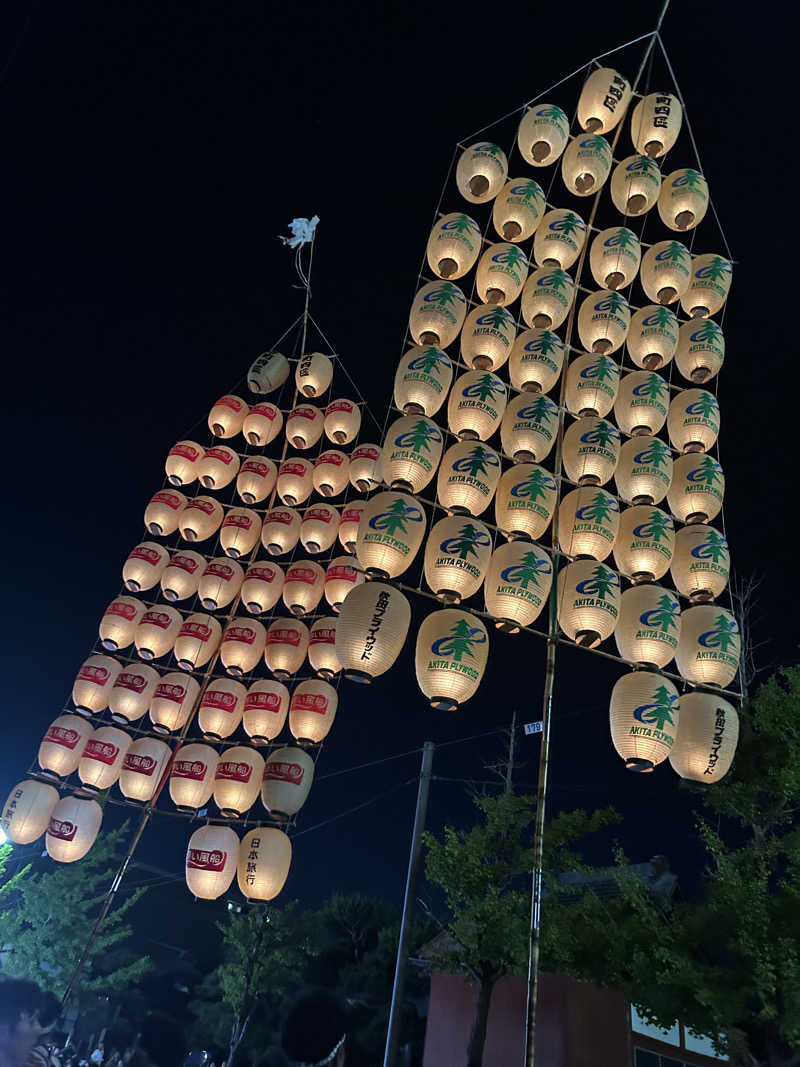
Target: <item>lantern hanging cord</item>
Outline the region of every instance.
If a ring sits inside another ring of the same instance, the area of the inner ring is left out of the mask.
[[[377,794],[358,805],[346,810],[318,823],[304,829],[292,835],[293,839],[328,825],[333,822],[359,811],[379,801],[409,785],[418,781],[417,776],[396,785],[381,793]]]
[[[366,400],[346,367],[344,360],[338,357],[338,363],[355,393],[359,401],[359,405],[363,407],[379,431],[381,430],[381,425],[371,410]],[[309,311],[308,319],[317,331],[324,342],[328,346],[330,353],[334,353],[334,349],[329,339]]]

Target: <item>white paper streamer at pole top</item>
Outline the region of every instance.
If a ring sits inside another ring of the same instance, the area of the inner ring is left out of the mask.
[[[309,242],[313,239],[314,232],[319,221],[319,217],[315,215],[310,219],[300,218],[293,219],[289,225],[291,236],[279,238],[283,243],[291,248],[297,248]]]

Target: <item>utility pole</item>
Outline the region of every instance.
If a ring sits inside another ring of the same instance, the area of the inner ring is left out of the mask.
[[[427,740],[424,744],[408,868],[389,1020],[383,1067],[396,1067],[409,944],[421,853],[421,837],[425,824],[435,745]]]

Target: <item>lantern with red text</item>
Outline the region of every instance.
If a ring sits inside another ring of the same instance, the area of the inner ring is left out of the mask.
[[[170,484],[176,486],[185,486],[191,484],[197,477],[197,464],[204,451],[202,446],[193,441],[185,440],[176,443],[169,452],[165,464],[165,471]]]
[[[453,366],[449,357],[439,349],[433,346],[422,347],[414,346],[407,352],[398,365],[394,382],[394,404],[407,415],[416,414],[431,416],[440,408],[448,392],[453,376]],[[351,471],[354,457],[351,453]]]
[[[209,611],[217,610],[228,605],[235,598],[241,587],[244,577],[244,572],[241,566],[233,560],[223,557],[211,561],[205,566],[199,582],[198,591],[202,606]]]
[[[723,592],[727,585],[730,571],[730,555],[726,539],[715,529],[705,524],[681,527],[676,534],[675,550],[671,566],[671,573],[676,589],[694,603],[711,602]]]
[[[278,827],[261,827],[251,831],[243,838],[240,846],[237,870],[237,880],[240,890],[248,901],[267,902],[278,896],[285,884],[291,864],[292,850],[291,839]]]
[[[669,401],[669,388],[666,381],[653,371],[640,370],[631,372],[622,378],[617,398],[614,404],[614,412],[619,429],[625,434],[633,436],[652,436],[658,433],[666,420]]]
[[[219,490],[230,484],[239,472],[240,464],[239,456],[229,447],[222,445],[215,445],[207,449],[197,465],[197,472],[199,480],[205,488]]]
[[[138,655],[145,660],[159,659],[169,652],[182,625],[183,617],[176,609],[160,605],[148,609],[141,618],[135,633],[134,642]]]
[[[314,775],[314,764],[310,755],[297,745],[276,750],[267,758],[261,792],[262,803],[273,818],[283,820],[297,813],[305,802],[309,794]]]
[[[131,664],[119,672],[109,695],[109,708],[113,719],[118,722],[132,722],[138,720],[147,712],[160,680],[160,675],[151,667],[138,664]]]
[[[410,623],[411,609],[408,601],[401,592],[392,586],[376,581],[370,581],[352,589],[342,604],[336,628],[335,652],[348,680],[366,683],[384,673],[394,664],[404,645]]]
[[[565,185],[570,192],[578,196],[588,196],[597,192],[605,182],[611,170],[612,158],[611,147],[604,137],[597,134],[589,134],[576,137],[568,146],[561,159],[561,174]]]
[[[669,756],[670,764],[680,777],[710,784],[721,780],[730,769],[737,747],[739,732],[739,719],[735,708],[716,694],[689,692],[682,696],[680,702],[680,725],[676,739]]]
[[[350,556],[340,556],[331,560],[326,569],[324,580],[324,592],[325,598],[335,612],[339,611],[341,604],[351,589],[365,580],[364,574],[361,568],[355,565]]]
[[[136,598],[124,596],[118,597],[110,603],[101,619],[99,626],[99,635],[102,646],[111,651],[126,648],[132,643],[135,629],[146,608],[145,604]]]
[[[122,578],[127,589],[134,592],[147,590],[156,585],[169,560],[169,553],[165,548],[154,542],[145,541],[136,546],[129,554],[122,569]]]
[[[219,502],[208,496],[199,496],[189,500],[179,516],[178,526],[181,537],[191,542],[206,540],[218,531],[224,516],[224,509]]]
[[[97,801],[81,799],[75,796],[66,796],[57,802],[52,811],[46,833],[45,843],[47,852],[51,859],[63,863],[74,862],[83,858],[94,844],[102,822],[102,809]]]
[[[429,419],[419,416],[404,416],[393,423],[387,431],[381,459],[381,468],[384,480],[394,489],[402,490],[412,493],[418,493],[429,483],[440,461],[443,445],[443,436],[438,426]]]
[[[675,655],[681,628],[681,612],[679,602],[674,594],[664,588],[654,584],[643,584],[628,589],[621,595],[619,623],[615,631],[615,640],[621,657],[634,664],[658,669],[664,668]]]
[[[494,202],[492,219],[495,230],[505,241],[519,242],[527,240],[534,232],[540,223],[546,205],[545,194],[537,182],[528,178],[519,178],[508,181]]]
[[[378,486],[381,481],[380,464],[382,451],[379,446],[369,443],[363,443],[353,450],[349,458],[348,477],[350,484],[360,492],[366,493]]]
[[[521,153],[528,163],[534,166],[546,166],[558,159],[567,144],[569,133],[569,119],[560,107],[546,103],[536,105],[526,111],[520,123],[517,135],[517,142]]]
[[[175,532],[178,526],[178,514],[186,503],[187,499],[184,495],[176,490],[166,489],[158,492],[152,497],[145,510],[144,517],[145,526],[150,533],[159,536],[167,536]]]
[[[309,449],[319,441],[323,432],[324,417],[321,409],[310,404],[300,404],[290,411],[286,420],[286,437],[293,446],[302,450]]]
[[[481,249],[481,230],[472,218],[462,213],[455,212],[442,216],[433,226],[428,239],[426,251],[427,259],[432,271],[440,278],[457,279],[465,274],[474,266]]]
[[[498,145],[490,142],[478,142],[462,150],[456,168],[456,183],[460,193],[469,201],[475,203],[484,203],[494,198],[503,186],[507,176],[507,162],[506,155]]]
[[[275,619],[267,630],[264,656],[267,667],[277,679],[284,681],[296,673],[303,664],[309,644],[309,633],[306,625],[297,619]]]
[[[249,444],[260,447],[264,447],[277,437],[283,426],[283,415],[278,407],[272,403],[263,401],[251,407],[243,423],[243,432]]]
[[[79,670],[72,689],[72,700],[77,710],[87,714],[96,714],[107,707],[111,690],[121,670],[121,664],[111,657],[100,655],[92,655],[84,663]]]
[[[558,527],[558,540],[562,552],[573,558],[588,558],[601,561],[607,558],[615,542],[619,525],[619,505],[616,499],[601,488],[588,486],[572,490],[563,497],[559,506]]]
[[[282,593],[283,601],[293,614],[297,616],[302,616],[314,611],[322,596],[324,588],[325,573],[322,567],[313,561],[301,560],[290,565],[286,572]]]
[[[504,632],[515,633],[523,626],[528,626],[539,616],[547,600],[552,582],[553,567],[550,557],[539,547],[516,539],[500,546],[492,555],[484,585],[486,610],[495,617],[495,626]]]
[[[236,482],[237,493],[245,504],[252,504],[261,502],[269,496],[275,486],[277,478],[277,468],[274,462],[265,458],[249,458],[242,464]]]
[[[678,345],[675,361],[679,371],[683,377],[699,384],[706,382],[718,373],[723,363],[725,352],[725,340],[721,329],[712,319],[706,319],[701,322],[687,322],[680,327]]]
[[[353,401],[342,397],[331,402],[325,409],[324,424],[325,433],[328,438],[338,444],[347,444],[354,440],[358,434],[361,424],[361,411],[359,405]]]
[[[236,436],[242,429],[244,421],[249,411],[249,407],[245,401],[234,395],[225,395],[216,402],[209,413],[208,420],[209,428],[214,436],[226,439]]]
[[[545,329],[529,329],[522,332],[515,340],[509,360],[509,374],[512,386],[517,389],[528,392],[549,392],[557,382],[563,366],[565,353],[564,343],[555,333]]]
[[[0,828],[7,839],[16,844],[23,845],[31,844],[47,831],[53,811],[59,800],[59,792],[51,785],[34,780],[26,780],[19,783],[12,789],[4,806],[0,818]]]
[[[632,97],[632,88],[627,79],[617,71],[609,67],[600,67],[593,70],[584,83],[578,102],[577,111],[578,122],[583,130],[607,132],[615,128],[625,113]]]
[[[558,623],[565,634],[579,645],[593,648],[612,635],[617,623],[619,611],[620,585],[619,576],[603,564],[592,560],[580,560],[566,565],[559,571],[557,588],[558,600]]]
[[[713,519],[719,512],[723,503],[725,480],[721,465],[712,457],[706,454],[699,455],[690,453],[680,457],[675,461],[673,469],[673,480],[667,494],[670,510],[678,520],[686,523],[707,522]]]
[[[282,730],[288,713],[289,703],[289,691],[281,682],[270,679],[256,681],[248,688],[244,701],[244,711],[242,722],[244,729],[254,744],[260,745],[273,740]]]
[[[550,523],[557,500],[557,487],[553,476],[544,468],[534,464],[518,464],[507,470],[500,479],[495,499],[495,515],[497,524],[504,536],[511,540],[535,540],[540,538]]]
[[[657,437],[641,436],[626,441],[619,450],[619,461],[614,476],[617,488],[621,498],[628,504],[658,504],[665,496],[672,480],[673,460],[670,448]]]
[[[675,529],[673,520],[666,512],[650,505],[639,505],[623,510],[613,551],[618,569],[635,584],[658,580],[666,573],[673,556],[675,541]]]
[[[220,545],[227,556],[237,559],[250,554],[258,542],[262,525],[260,516],[254,511],[246,508],[232,508],[227,511],[220,530]]]
[[[302,356],[298,363],[295,375],[295,380],[298,391],[306,397],[317,397],[321,395],[327,390],[331,383],[333,375],[333,365],[330,358],[319,352],[313,352]]]
[[[684,294],[688,286],[691,274],[692,264],[691,254],[682,243],[672,240],[666,240],[651,246],[643,257],[640,273],[642,287],[649,299],[663,305],[672,303]]]
[[[255,359],[248,372],[247,379],[248,387],[254,392],[261,395],[269,393],[280,387],[288,379],[290,368],[289,363],[285,356],[278,352],[264,352]]]
[[[87,720],[81,716],[68,714],[57,717],[48,728],[39,747],[37,760],[45,775],[65,778],[76,770],[85,745],[94,732],[93,728]]]
[[[186,723],[194,707],[200,687],[196,679],[183,672],[175,671],[162,676],[155,689],[149,707],[149,715],[155,733],[166,734],[179,729]]]
[[[186,855],[186,881],[188,889],[197,898],[207,900],[215,900],[229,889],[236,871],[239,851],[239,840],[236,834],[230,827],[207,825],[195,831],[190,838]]]
[[[366,506],[365,504],[356,502],[345,506],[342,511],[338,531],[339,541],[349,554],[355,553],[359,525]]]
[[[333,506],[323,503],[318,503],[307,509],[303,516],[300,532],[300,542],[306,550],[312,553],[327,551],[335,541],[340,519],[339,513]]]
[[[343,492],[348,485],[349,475],[349,459],[346,454],[338,450],[327,450],[319,455],[315,460],[312,478],[314,488],[322,495],[326,497],[337,496]]]
[[[158,788],[163,772],[171,755],[171,748],[163,741],[143,736],[132,743],[125,756],[119,778],[119,787],[124,796],[142,802],[150,801]]]
[[[657,202],[661,187],[661,173],[657,164],[645,156],[639,155],[632,155],[619,162],[612,172],[610,186],[611,199],[618,211],[624,215],[636,217],[649,211]]]
[[[497,452],[478,441],[464,441],[449,447],[442,460],[437,479],[437,497],[443,508],[452,514],[480,515],[489,505],[495,493],[501,472],[501,462]]]
[[[648,305],[636,312],[632,317],[626,343],[629,354],[636,365],[648,370],[657,370],[670,362],[677,348],[679,332],[678,320],[672,311],[662,305]]]
[[[341,665],[336,654],[335,646],[337,622],[336,617],[326,616],[316,619],[310,630],[308,653],[309,663],[319,678],[329,681],[341,671]]]
[[[169,788],[171,798],[179,810],[186,812],[194,812],[204,807],[210,799],[213,791],[214,776],[219,757],[215,750],[206,744],[193,743],[181,746],[176,752],[170,769]]]
[[[221,813],[228,817],[237,817],[251,808],[259,795],[264,769],[264,758],[251,746],[235,746],[225,750],[217,763],[214,779],[213,797]]]
[[[434,281],[423,286],[416,295],[412,304],[409,321],[409,328],[415,344],[423,346],[435,346],[439,348],[445,348],[451,344],[458,335],[464,321],[467,309],[466,297],[459,287],[448,281]]]
[[[128,733],[112,726],[102,726],[88,739],[78,764],[78,775],[86,791],[97,792],[107,789],[116,782],[120,774],[125,756],[133,740]]]
[[[741,651],[741,637],[737,621],[730,612],[714,604],[703,604],[689,607],[683,614],[683,623],[675,659],[681,676],[694,684],[726,687],[733,681],[738,670]]]
[[[266,637],[266,630],[260,622],[251,619],[235,618],[228,623],[223,633],[220,646],[220,659],[228,674],[238,677],[248,674],[254,669],[264,652]]]
[[[312,679],[301,682],[292,693],[289,714],[289,725],[292,735],[301,743],[319,743],[327,736],[333,723],[338,705],[338,696],[335,688],[324,680]]]
[[[179,601],[195,595],[198,589],[200,578],[205,567],[205,558],[198,553],[188,550],[179,550],[174,552],[168,564],[161,575],[160,584],[164,597],[171,602]]]
[[[302,522],[300,514],[292,508],[272,508],[264,517],[261,535],[261,542],[270,555],[282,555],[292,550],[298,542]]]
[[[625,762],[626,769],[640,773],[649,772],[668,757],[679,731],[681,700],[674,684],[658,673],[639,670],[622,676],[613,687],[610,706],[610,729],[612,742],[617,753]]]
[[[276,486],[278,495],[283,503],[291,507],[306,500],[312,491],[313,485],[313,468],[311,462],[299,457],[292,457],[283,461],[279,468]]]
[[[205,738],[217,741],[229,737],[238,727],[242,720],[247,689],[242,683],[227,678],[212,680],[204,691],[199,705],[197,723]]]
[[[486,304],[473,309],[467,317],[461,332],[460,342],[462,359],[469,366],[482,371],[496,370],[507,361],[514,341],[516,327],[514,318],[503,306]]]
[[[474,594],[482,583],[492,550],[492,537],[487,527],[479,521],[457,516],[440,519],[431,529],[425,550],[424,571],[427,584],[444,604],[457,604]]]
[[[698,389],[688,389],[676,394],[670,404],[667,424],[670,441],[675,448],[682,452],[706,452],[716,443],[720,424],[720,410],[715,396],[706,390]]]
[[[536,232],[534,239],[534,257],[538,266],[543,269],[560,268],[563,272],[577,260],[586,238],[587,226],[579,214],[567,209],[555,209],[546,214]]]
[[[210,615],[201,613],[194,613],[187,617],[175,641],[174,652],[178,665],[185,670],[190,670],[204,666],[216,652],[220,642],[222,631],[220,623]]]
[[[616,469],[620,450],[620,435],[618,430],[608,421],[595,417],[584,417],[576,421],[566,430],[563,440],[563,466],[569,480],[581,485],[603,485],[610,479]]]
[[[479,617],[458,609],[446,608],[432,613],[425,618],[418,631],[415,658],[416,676],[420,688],[432,706],[438,710],[454,711],[477,692],[488,659],[489,647],[488,632]]]
[[[511,400],[506,409],[501,425],[501,444],[505,454],[511,456],[515,463],[544,459],[549,453],[555,440],[558,426],[558,408],[548,396],[522,393]]]
[[[278,565],[268,561],[259,561],[250,565],[245,573],[241,589],[241,598],[248,612],[255,615],[260,615],[270,610],[279,600],[284,585],[284,572]]]

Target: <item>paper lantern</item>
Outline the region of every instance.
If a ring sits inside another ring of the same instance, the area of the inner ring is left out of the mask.
[[[112,726],[100,726],[87,741],[78,764],[78,775],[85,789],[94,792],[99,792],[108,788],[116,782],[120,774],[125,756],[132,743],[132,737],[124,731]]]
[[[737,621],[730,612],[714,604],[701,604],[688,608],[683,615],[683,624],[675,658],[679,672],[688,681],[699,685],[728,686],[734,679],[738,670],[741,651],[741,638]]]
[[[678,342],[679,330],[677,318],[666,306],[648,305],[636,312],[632,317],[626,343],[629,354],[636,365],[648,370],[656,370],[668,364],[676,351]]]
[[[618,290],[631,284],[639,269],[641,258],[641,247],[637,235],[625,226],[614,226],[599,232],[592,242],[590,253],[590,267],[592,275],[599,287],[613,290]]]
[[[128,647],[132,642],[136,626],[146,608],[143,602],[123,595],[118,597],[110,603],[101,619],[99,626],[99,635],[102,646],[111,651]]]
[[[65,714],[56,718],[48,728],[39,747],[37,758],[42,771],[47,775],[65,778],[75,771],[87,741],[94,733],[93,728],[86,719],[78,715]]]
[[[240,590],[244,576],[244,572],[241,566],[232,560],[223,557],[213,560],[206,565],[200,578],[198,590],[202,606],[208,611],[213,611],[226,606],[233,600]]]
[[[172,648],[183,621],[183,617],[176,609],[165,606],[157,606],[146,611],[137,626],[134,638],[134,642],[138,655],[145,660],[159,659],[168,653]]]
[[[216,402],[209,413],[208,420],[209,428],[214,436],[226,439],[234,437],[242,430],[244,421],[249,411],[249,406],[245,401],[234,395],[225,395]]]
[[[562,270],[544,267],[530,274],[523,290],[521,300],[521,313],[526,325],[540,329],[555,329],[565,320],[574,299],[575,285],[569,274]]]
[[[579,214],[567,209],[555,209],[546,213],[535,233],[533,249],[535,262],[541,268],[567,270],[578,259],[586,238],[587,226]]]
[[[147,712],[161,678],[156,670],[149,666],[132,664],[119,672],[110,692],[108,704],[112,719],[118,722],[130,722],[138,720]]]
[[[283,889],[290,869],[292,853],[291,839],[277,827],[259,827],[246,834],[240,845],[237,869],[237,880],[240,890],[248,901],[265,902],[274,899]]]
[[[242,683],[227,678],[211,680],[203,693],[198,708],[197,724],[205,739],[220,740],[228,737],[235,732],[242,720],[245,699],[248,691]]]
[[[331,560],[326,569],[324,581],[324,592],[325,598],[335,612],[339,612],[341,604],[353,586],[365,581],[365,576],[360,567],[356,566],[350,556],[340,556]]]
[[[710,456],[688,454],[678,458],[674,463],[672,483],[667,494],[667,500],[671,511],[678,520],[685,523],[708,522],[718,514],[722,506],[725,486],[725,478],[720,464]]]
[[[262,803],[273,818],[283,820],[295,814],[301,809],[309,794],[314,775],[314,763],[312,757],[298,745],[275,750],[271,753],[266,762],[261,793]]]
[[[251,746],[235,746],[225,750],[218,761],[214,777],[213,797],[222,815],[229,817],[237,817],[251,808],[259,795],[265,762],[263,757]]]
[[[199,683],[189,675],[179,671],[174,671],[162,676],[155,689],[149,707],[149,716],[156,733],[166,734],[177,730],[184,726],[192,712],[200,689]]]
[[[288,361],[285,356],[277,352],[265,352],[258,356],[249,369],[247,377],[247,383],[252,392],[263,395],[273,391],[285,383],[288,378],[290,369]]]
[[[171,798],[179,810],[186,812],[194,812],[204,807],[210,799],[213,791],[214,776],[219,757],[215,750],[208,745],[197,743],[183,745],[176,751],[170,771],[169,788]]]
[[[179,530],[181,537],[192,542],[206,540],[217,532],[224,517],[224,509],[219,502],[208,496],[199,496],[189,500],[179,516]]]
[[[286,437],[292,446],[304,450],[313,447],[320,439],[323,433],[324,423],[324,415],[322,410],[310,404],[299,404],[286,417]]]
[[[338,532],[339,541],[348,553],[354,554],[356,547],[356,542],[360,521],[366,506],[364,503],[351,503],[342,509]]]
[[[169,559],[169,553],[165,548],[152,541],[140,542],[129,554],[122,569],[123,582],[128,590],[135,592],[147,590],[156,585]]]
[[[324,426],[325,433],[328,438],[338,444],[346,444],[352,442],[358,434],[361,426],[361,411],[359,406],[356,402],[343,398],[331,402],[325,409]]]
[[[239,848],[239,840],[236,834],[230,827],[207,825],[195,831],[190,838],[186,856],[186,877],[187,887],[194,896],[200,899],[211,900],[217,899],[229,889],[236,871]]]
[[[540,614],[548,598],[552,582],[552,563],[550,557],[540,548],[522,541],[512,541],[497,548],[491,558],[484,586],[487,611],[495,617],[495,626],[504,632],[515,633],[523,626],[529,626]]]
[[[406,414],[420,414],[431,416],[440,408],[446,396],[453,378],[453,368],[449,357],[438,348],[431,346],[425,347],[415,346],[410,349],[399,363],[394,382],[394,405]],[[493,309],[502,323],[508,314],[501,308]],[[351,454],[351,482],[352,476],[353,453]]]
[[[506,407],[507,391],[505,384],[498,376],[488,371],[474,370],[460,376],[454,383],[448,401],[448,426],[462,440],[488,440],[498,428]]]
[[[483,523],[456,516],[441,519],[432,527],[426,545],[424,561],[425,580],[433,592],[444,604],[457,604],[476,593],[483,581],[492,550],[492,537],[489,530]]]
[[[604,416],[609,413],[617,396],[620,382],[620,368],[614,360],[604,355],[586,355],[577,356],[567,368],[565,388],[566,408],[574,415],[587,415]]]
[[[617,753],[625,762],[626,769],[636,772],[650,772],[667,758],[674,744],[679,728],[680,699],[676,688],[670,681],[656,672],[636,671],[619,678],[612,691],[610,710],[610,727],[612,742]]]
[[[346,678],[366,684],[389,669],[394,663],[402,650],[408,631],[411,615],[410,605],[401,592],[392,586],[376,581],[371,581],[355,587],[342,604],[336,628],[335,651]]]
[[[521,153],[527,162],[534,166],[546,166],[556,161],[566,146],[569,134],[569,119],[561,108],[551,104],[539,104],[525,112],[518,129],[517,142]]]
[[[228,447],[221,445],[215,445],[205,451],[203,456],[197,464],[197,474],[202,485],[206,488],[219,490],[231,483],[238,473],[240,465],[239,455]]]
[[[310,630],[308,654],[309,663],[317,676],[326,680],[332,680],[341,670],[341,665],[336,654],[335,645],[337,622],[337,618],[330,616],[326,616],[316,619]]]
[[[227,509],[220,531],[220,546],[227,556],[238,559],[249,555],[258,543],[262,525],[261,518],[256,512],[246,508],[235,508]]]
[[[265,459],[247,459],[241,466],[236,482],[236,491],[245,504],[259,503],[268,497],[276,484],[277,474],[277,468],[271,460]]]
[[[243,432],[249,444],[260,447],[264,447],[277,437],[282,430],[284,421],[283,414],[277,406],[269,402],[260,402],[251,408],[243,423]]]
[[[34,780],[26,780],[19,783],[12,789],[2,810],[0,826],[4,834],[4,843],[6,838],[15,844],[22,845],[32,844],[48,829],[52,813],[59,800],[59,793],[53,786]]]
[[[725,351],[725,343],[722,329],[712,320],[706,319],[700,323],[691,320],[680,327],[678,346],[675,360],[678,368],[683,377],[698,384],[707,382],[718,373],[723,363]]]
[[[296,673],[302,665],[305,658],[309,642],[308,628],[298,619],[279,619],[274,620],[267,629],[264,657],[267,667],[278,680],[284,681]]]
[[[518,464],[507,470],[500,479],[495,499],[495,514],[497,524],[504,536],[509,539],[538,540],[549,526],[557,501],[557,486],[554,478],[545,468],[532,464]]]
[[[320,503],[312,506],[306,510],[303,516],[300,532],[300,542],[307,551],[315,554],[328,550],[336,540],[340,518],[339,513],[333,506],[324,503]]]
[[[160,583],[164,597],[171,602],[183,600],[194,595],[198,590],[200,578],[205,567],[206,560],[198,553],[187,550],[179,550],[174,552],[168,564],[162,573]]]
[[[529,264],[525,253],[516,245],[512,243],[490,244],[479,260],[476,271],[476,287],[482,303],[507,306],[514,302],[521,291],[528,273]]]
[[[597,192],[605,182],[611,170],[612,158],[611,147],[604,137],[595,134],[579,136],[568,145],[562,157],[561,164],[562,180],[569,191],[578,196],[588,196]]]
[[[595,647],[612,634],[617,624],[620,598],[620,580],[617,574],[601,563],[591,560],[581,560],[568,564],[559,571],[557,585],[558,607],[557,611],[558,623],[565,634],[579,645],[587,647]]]
[[[482,621],[476,616],[458,609],[446,608],[428,615],[419,628],[416,645],[415,664],[418,684],[432,706],[438,710],[453,711],[475,694],[480,684],[488,658],[489,648],[488,634]]]
[[[429,483],[438,465],[442,454],[443,436],[437,425],[429,419],[419,416],[405,416],[392,423],[386,434],[381,461],[383,478],[392,488],[418,493]]]
[[[144,523],[149,533],[159,536],[168,536],[176,531],[178,524],[178,514],[185,505],[187,498],[177,490],[160,490],[152,497],[145,510],[144,517]]]
[[[366,493],[377,487],[381,481],[380,467],[382,450],[379,446],[370,443],[360,444],[349,456],[348,477],[351,485],[360,492]]]
[[[675,528],[671,517],[663,511],[651,505],[636,505],[621,512],[619,527],[613,551],[616,564],[620,571],[634,583],[658,580],[667,572],[673,556],[675,540]]]
[[[666,240],[651,246],[643,257],[640,272],[641,283],[647,298],[661,305],[671,304],[685,293],[691,277],[692,261],[691,255],[686,247],[678,241]]]
[[[292,457],[283,461],[279,467],[276,487],[278,495],[283,503],[291,507],[305,501],[311,493],[313,486],[313,466],[311,462],[300,457]]]
[[[302,616],[314,611],[323,595],[325,576],[323,568],[313,561],[301,560],[290,565],[286,572],[282,593],[283,602],[295,616]]]
[[[568,479],[580,485],[603,485],[610,479],[616,469],[620,450],[620,433],[609,421],[590,416],[579,419],[567,428],[563,438],[562,456],[564,469]]]
[[[303,396],[310,397],[320,396],[327,390],[331,383],[333,375],[333,364],[331,359],[319,352],[313,352],[302,356],[298,363],[295,375],[296,387]]]
[[[549,453],[555,440],[558,428],[558,407],[545,395],[531,396],[524,393],[513,398],[507,406],[501,425],[501,441],[504,454],[512,457],[515,463],[544,459]]]
[[[609,354],[619,349],[627,336],[631,317],[628,303],[622,294],[608,290],[602,290],[586,297],[581,305],[578,315],[578,331],[582,345],[587,351]]]
[[[664,177],[658,201],[658,210],[662,221],[669,229],[684,231],[692,229],[702,220],[706,213],[709,201],[708,185],[702,174],[690,168],[684,168],[673,172]]]
[[[461,357],[467,365],[479,370],[496,370],[506,362],[512,347],[516,331],[515,319],[503,306],[486,304],[473,309],[467,317],[461,332]]]
[[[654,159],[662,156],[674,146],[682,125],[682,109],[678,96],[665,92],[653,92],[640,99],[634,107],[631,118],[631,138],[636,151]]]
[[[676,739],[669,756],[670,764],[680,777],[710,784],[721,780],[730,769],[737,747],[739,732],[739,719],[735,708],[716,694],[697,692],[689,692],[682,696],[680,702],[680,725]]]
[[[320,743],[330,731],[338,706],[338,696],[335,688],[325,681],[316,679],[300,682],[292,694],[289,713],[289,724],[292,735],[301,743]]]
[[[95,800],[86,800],[73,796],[66,796],[57,802],[51,813],[45,840],[47,852],[51,859],[63,863],[74,862],[83,858],[95,842],[102,820],[102,809]]]
[[[165,464],[165,471],[170,484],[176,486],[185,486],[191,484],[197,477],[197,464],[204,451],[202,446],[193,441],[184,440],[178,442],[170,449]]]
[[[259,615],[271,610],[279,600],[282,592],[285,578],[283,570],[277,565],[269,561],[259,561],[250,565],[245,573],[241,589],[241,599],[249,613]]]
[[[463,441],[450,447],[443,457],[437,477],[437,497],[440,504],[448,513],[477,516],[487,508],[493,497],[501,474],[501,464],[499,454],[481,442]]]
[[[680,299],[682,309],[692,318],[705,318],[719,311],[725,302],[730,288],[732,275],[732,265],[729,260],[714,254],[708,254],[695,257],[688,287]]]
[[[254,669],[264,652],[266,637],[266,630],[260,622],[251,619],[235,618],[226,625],[222,637],[220,647],[220,659],[228,674],[238,677],[248,674]]]
[[[456,182],[459,192],[471,203],[484,203],[494,198],[501,190],[506,180],[508,171],[506,155],[498,145],[488,142],[477,142],[461,151],[456,168]]]
[[[244,701],[244,712],[242,722],[244,729],[254,744],[263,744],[274,739],[282,730],[288,713],[289,703],[289,691],[281,682],[269,679],[256,681],[248,688]]]
[[[508,181],[494,201],[492,218],[495,230],[505,241],[520,242],[527,240],[535,231],[544,213],[546,201],[545,194],[537,182],[527,178],[519,178]]]
[[[545,329],[529,329],[522,332],[515,340],[509,360],[509,374],[511,383],[516,389],[529,392],[549,392],[557,382],[563,366],[565,353],[564,342],[554,333]]]
[[[706,452],[716,441],[718,435],[720,422],[720,412],[718,404],[713,394],[701,389],[689,389],[676,394],[671,401],[668,418],[668,427],[669,437],[673,447],[682,452]]]
[[[187,617],[175,641],[174,652],[177,663],[183,670],[191,670],[204,666],[216,652],[219,646],[222,630],[220,623],[210,615],[201,613],[194,613]]]
[[[332,497],[340,495],[348,485],[349,477],[349,459],[346,454],[338,450],[328,450],[323,452],[315,459],[312,478],[314,488],[325,497]]]
[[[96,714],[108,706],[109,695],[121,669],[121,664],[113,658],[102,655],[92,655],[82,665],[73,684],[72,699],[76,709],[87,714]]]
[[[614,413],[619,429],[625,434],[635,436],[653,436],[661,429],[666,420],[669,401],[669,388],[665,380],[653,371],[639,370],[625,375],[620,382],[619,392],[614,405]]]
[[[607,558],[613,547],[619,525],[619,505],[616,499],[602,489],[595,487],[583,487],[567,493],[559,504],[558,527],[558,540],[562,552],[573,558],[589,558],[601,561]]]
[[[625,216],[639,216],[650,210],[657,202],[661,187],[661,173],[657,164],[645,156],[633,155],[622,160],[613,170],[610,185],[611,199],[618,211]]]
[[[165,768],[172,754],[170,747],[162,741],[147,737],[142,737],[133,742],[126,753],[119,778],[119,787],[124,796],[142,802],[147,802],[153,799]]]
[[[727,541],[717,530],[704,524],[683,527],[677,531],[674,554],[671,566],[671,573],[676,589],[694,603],[711,602],[723,592],[728,583],[730,570],[730,556]]]
[[[652,584],[633,586],[621,595],[619,623],[615,631],[615,638],[620,657],[635,664],[657,668],[664,668],[675,655],[681,628],[681,616],[680,605],[675,595],[662,587]]]
[[[427,242],[426,252],[428,264],[435,275],[445,279],[458,279],[468,272],[474,265],[481,250],[482,238],[480,227],[471,217],[462,213],[455,212],[443,216],[434,224]]]
[[[648,436],[640,436],[626,441],[620,449],[619,460],[614,476],[618,492],[623,500],[629,504],[658,504],[665,497],[672,480],[673,462],[670,450],[659,438]]]
[[[610,67],[601,67],[592,71],[585,81],[578,101],[577,112],[578,121],[582,129],[592,131],[608,132],[616,127],[623,116],[630,102],[632,95],[631,85],[622,74]]]
[[[437,282],[429,283],[422,287],[415,296],[409,318],[409,328],[416,345],[446,348],[456,338],[463,324],[467,309],[466,297],[459,287],[449,282]]]
[[[261,536],[261,540],[264,547],[270,555],[282,555],[292,550],[298,542],[302,522],[300,514],[291,508],[272,508],[264,517]]]

